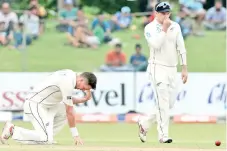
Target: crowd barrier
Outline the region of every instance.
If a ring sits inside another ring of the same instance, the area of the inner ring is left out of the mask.
[[[78,114],[78,120],[95,119],[108,120],[110,119],[115,122],[120,122],[123,118],[127,123],[139,115],[135,114],[126,114],[129,113],[134,113],[145,114],[150,112],[155,102],[151,83],[149,83],[146,73],[137,73],[123,72],[121,73],[96,73],[98,80],[97,90],[92,93],[92,99],[86,103],[75,106],[75,109]],[[215,122],[217,117],[225,116],[227,95],[227,75],[224,73],[189,73],[188,83],[184,86],[181,81],[180,72],[178,75],[176,100],[175,105],[170,114],[175,122],[187,121],[195,122],[210,121]],[[41,73],[28,73],[0,73],[0,111],[22,111],[25,97],[33,87],[49,73]],[[76,97],[82,97],[84,94],[80,91],[76,90],[73,94]]]

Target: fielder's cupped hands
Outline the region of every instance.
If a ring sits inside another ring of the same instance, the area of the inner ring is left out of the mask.
[[[83,143],[82,139],[78,136],[74,137],[75,146],[76,145],[83,145]]]
[[[163,31],[166,32],[167,32],[167,31],[171,24],[171,21],[169,17],[167,16],[165,16],[165,18],[163,22]]]
[[[184,84],[187,82],[188,76],[187,66],[182,66],[182,73],[181,73],[183,85]]]

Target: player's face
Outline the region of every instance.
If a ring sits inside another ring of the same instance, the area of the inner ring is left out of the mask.
[[[159,12],[161,13],[157,12],[156,11],[156,16],[158,20],[159,20],[162,24],[165,18],[169,18],[170,16],[170,12]]]
[[[82,77],[80,77],[77,82],[77,84],[76,88],[82,90],[82,91],[89,90],[92,88],[90,87],[92,86],[88,85],[87,79],[86,79]]]

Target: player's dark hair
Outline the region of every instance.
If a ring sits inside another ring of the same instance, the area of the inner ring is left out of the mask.
[[[80,75],[83,77],[87,79],[88,80],[88,84],[90,85],[92,89],[96,89],[97,79],[97,78],[93,73],[89,72],[84,72]]]

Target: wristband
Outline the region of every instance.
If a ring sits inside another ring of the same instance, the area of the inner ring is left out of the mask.
[[[79,135],[78,131],[76,127],[72,127],[74,128],[70,128],[70,130],[72,134],[73,137],[79,136]]]

